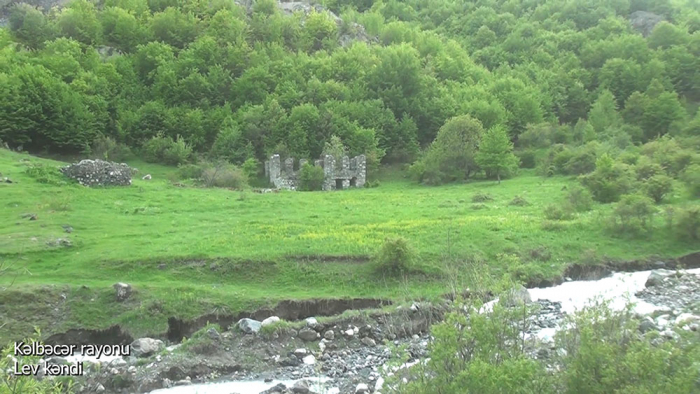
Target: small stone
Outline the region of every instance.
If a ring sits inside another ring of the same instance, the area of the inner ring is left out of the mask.
[[[329,330],[324,333],[324,338],[328,340],[333,340],[335,335],[333,330]]]
[[[316,340],[320,335],[315,331],[309,328],[304,328],[299,331],[298,336],[301,339],[308,342]]]
[[[316,361],[316,358],[312,355],[308,355],[302,359],[303,363],[307,365],[314,365]]]
[[[298,394],[306,394],[310,392],[309,386],[307,382],[305,380],[301,380],[296,382],[291,389],[293,393]]]
[[[270,316],[262,321],[261,324],[262,327],[268,326],[278,322],[281,320],[279,317],[275,316]]]
[[[73,228],[71,226],[67,225],[63,225],[62,227],[66,233],[71,233],[73,232]]]
[[[376,346],[376,343],[372,338],[366,337],[361,340],[361,341],[365,346],[372,347]]]
[[[355,394],[367,394],[369,393],[369,389],[368,385],[364,383],[359,383],[361,384],[358,384],[355,390]]]
[[[238,321],[236,325],[242,331],[246,334],[255,334],[259,332],[261,327],[261,322],[251,319],[247,318],[243,318]]]
[[[209,328],[207,331],[207,333],[210,338],[210,339],[217,340],[220,338],[220,334],[218,332],[215,328]]]
[[[663,269],[659,269],[657,270],[653,270],[650,274],[645,284],[646,288],[660,285],[665,279],[673,274],[674,272]]]
[[[130,297],[133,291],[131,285],[124,283],[120,282],[113,285],[113,287],[116,292],[116,298],[118,302],[120,302],[124,301]]]
[[[307,355],[308,351],[306,349],[302,348],[298,349],[297,349],[293,352],[296,357],[302,358]]]
[[[349,330],[344,331],[345,336],[349,337],[353,337],[354,335],[354,331],[351,329],[347,329]]]
[[[149,174],[148,174],[144,176],[143,175],[142,180],[151,180],[152,178],[153,177]]]
[[[653,319],[648,316],[643,319],[638,328],[640,332],[644,333],[655,330],[659,330],[655,323]]]
[[[104,392],[105,391],[105,387],[101,384],[98,384],[95,388],[95,392],[100,393],[100,392]]]
[[[158,269],[162,270],[166,268],[167,266],[168,265],[161,263],[163,264],[159,264],[158,267]]]
[[[159,352],[163,350],[165,347],[164,343],[160,340],[149,338],[140,338],[131,343],[130,347],[132,355],[136,357],[147,357]]]

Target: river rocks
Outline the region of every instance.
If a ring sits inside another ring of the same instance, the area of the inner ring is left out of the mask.
[[[238,321],[236,325],[243,333],[248,334],[257,334],[260,330],[262,326],[262,323],[256,320],[251,319],[247,318],[243,318]]]
[[[636,293],[635,296],[644,301],[654,305],[657,305],[666,309],[666,313],[670,314],[674,311],[688,311],[695,314],[700,314],[700,310],[693,312],[693,306],[700,303],[700,274],[684,273],[682,271],[678,274],[672,271],[662,270],[655,270],[659,275],[655,275],[656,279],[660,274],[664,278],[658,282],[657,279],[651,280],[656,284],[647,287],[641,291]]]
[[[324,339],[329,340],[329,341],[334,339],[335,335],[334,331],[332,330],[327,330],[323,335]]]
[[[302,362],[307,365],[313,365],[316,363],[316,359],[315,356],[311,355],[310,355],[303,357]]]
[[[675,319],[674,323],[676,326],[683,327],[683,326],[688,324],[693,323],[700,321],[700,316],[698,316],[688,313],[682,313]]]
[[[665,279],[673,274],[674,272],[662,269],[657,270],[653,270],[650,274],[645,284],[646,287],[658,286],[658,285],[662,284]]]
[[[359,383],[361,384],[358,384],[355,390],[355,394],[367,394],[370,392],[369,389],[368,385],[364,383]]]
[[[276,316],[272,316],[265,319],[261,322],[261,326],[263,327],[271,325],[280,321],[280,318]]]
[[[165,349],[165,344],[160,340],[149,338],[140,338],[131,343],[130,347],[132,355],[139,357],[147,357],[159,352]]]
[[[376,346],[376,342],[371,338],[367,337],[361,339],[361,343],[366,346],[371,347],[372,347]]]
[[[298,336],[301,339],[308,342],[313,341],[314,341],[320,337],[320,335],[315,331],[309,328],[304,328],[299,331]]]
[[[310,317],[306,319],[305,318],[306,326],[317,332],[322,332],[324,328],[324,326],[318,322],[316,318],[312,317]]]
[[[648,316],[646,316],[641,322],[638,328],[640,332],[644,333],[655,330],[658,331],[658,328],[652,318]]]
[[[113,287],[115,289],[116,293],[116,298],[118,302],[122,302],[129,298],[131,295],[133,291],[132,286],[126,283],[119,282],[119,283],[114,284]]]
[[[60,169],[61,172],[68,177],[77,180],[81,185],[88,186],[127,186],[131,185],[131,177],[137,171],[123,163],[108,162],[100,160],[83,160],[77,163],[67,166]]]
[[[295,383],[291,389],[293,393],[298,394],[306,394],[310,393],[310,389],[308,383],[304,380],[300,380]]]
[[[531,303],[531,299],[530,295],[528,291],[524,286],[520,285],[507,293],[503,300],[506,306],[512,307]]]

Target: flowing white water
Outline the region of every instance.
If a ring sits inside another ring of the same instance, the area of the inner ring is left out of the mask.
[[[638,272],[625,272],[615,273],[609,277],[592,281],[578,281],[566,282],[554,287],[528,289],[532,300],[534,301],[543,299],[561,302],[563,312],[571,313],[581,309],[596,299],[602,299],[610,301],[610,307],[619,310],[625,307],[628,302],[636,303],[635,311],[641,314],[648,314],[661,307],[643,301],[635,297],[635,293],[644,289],[646,281],[652,271],[640,271]],[[685,271],[690,274],[700,274],[700,268]]]
[[[292,387],[298,380],[305,380],[309,383],[309,387],[313,392],[323,394],[337,391],[332,388],[325,387],[324,383],[331,379],[325,378],[307,378],[296,380],[277,380],[267,383],[263,381],[242,381],[200,384],[189,385],[151,391],[149,394],[229,394],[233,393],[242,394],[256,394],[269,389],[281,383],[288,387]]]

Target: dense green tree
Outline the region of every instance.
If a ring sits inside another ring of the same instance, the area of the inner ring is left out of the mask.
[[[504,127],[494,127],[489,130],[483,135],[479,145],[478,151],[475,155],[475,161],[478,166],[485,171],[488,177],[495,176],[500,184],[501,179],[501,175],[507,175],[515,170],[519,165],[519,160],[513,153],[513,145],[509,139]]]

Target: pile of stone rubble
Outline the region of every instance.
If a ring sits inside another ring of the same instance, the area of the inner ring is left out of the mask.
[[[61,171],[64,175],[76,180],[82,185],[87,186],[127,186],[131,185],[132,177],[136,170],[123,163],[118,163],[103,161],[99,160],[84,160],[62,168]]]

